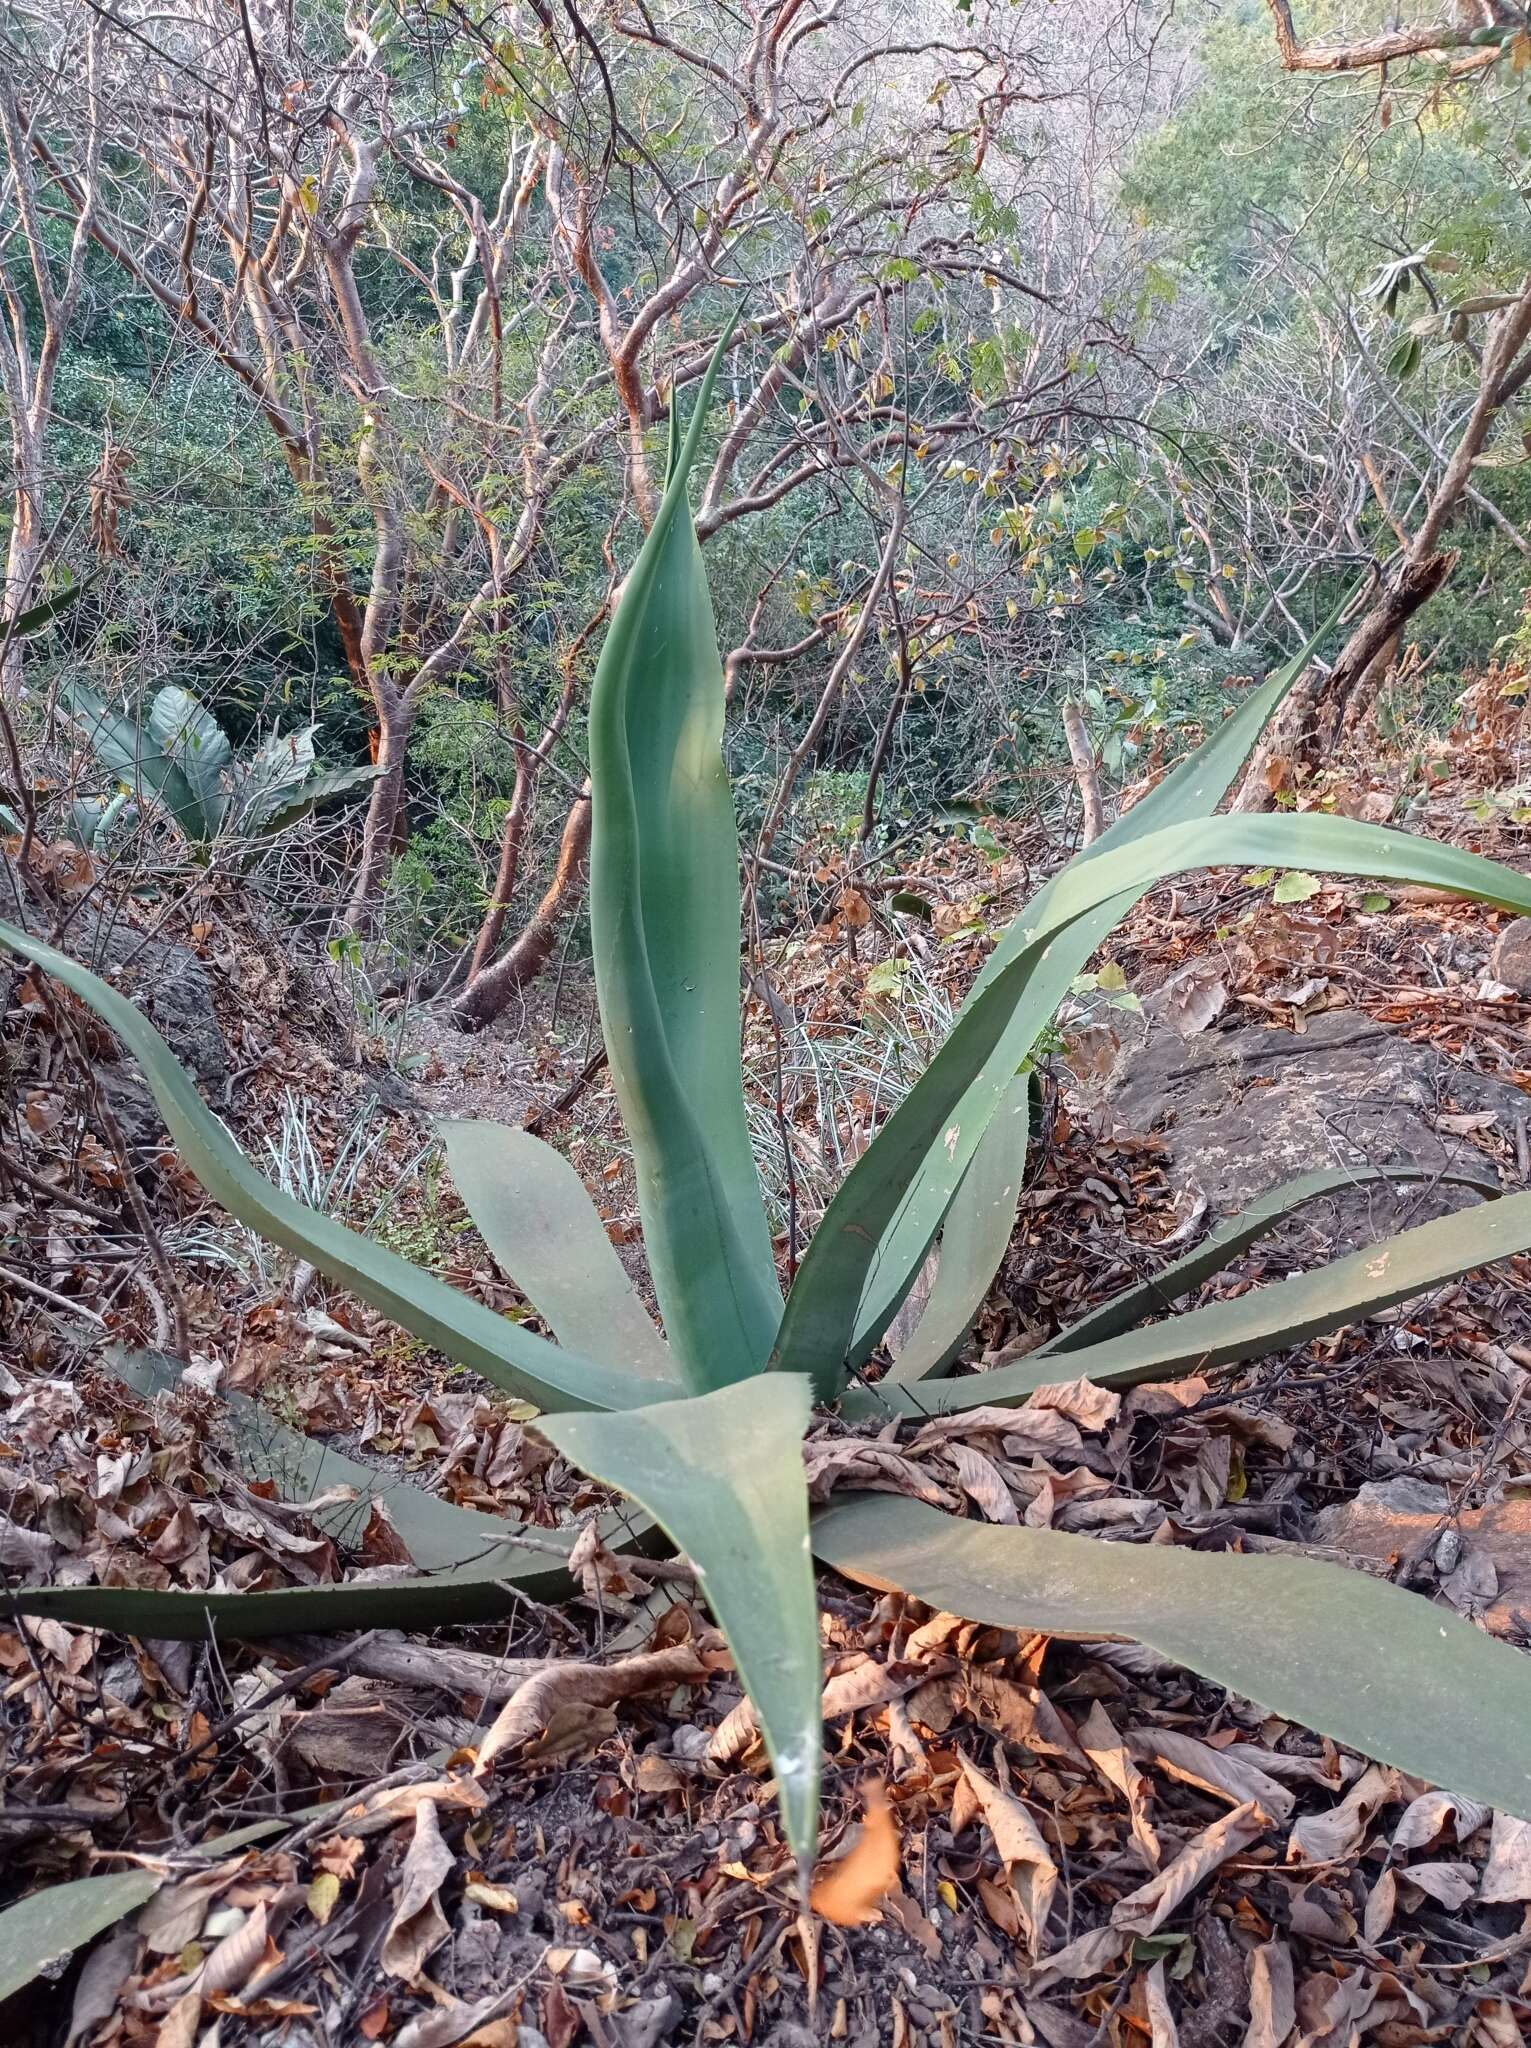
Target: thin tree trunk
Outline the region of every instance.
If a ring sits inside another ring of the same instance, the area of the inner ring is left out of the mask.
[[[1104,816],[1096,761],[1089,742],[1081,706],[1075,699],[1065,698],[1061,707],[1062,724],[1083,807],[1082,844],[1088,846],[1100,837],[1104,829]]]
[[[1323,684],[1299,682],[1278,725],[1257,749],[1231,808],[1248,813],[1266,808],[1271,797],[1267,766],[1276,754],[1331,746],[1344,727],[1351,703],[1375,661],[1449,577],[1459,556],[1438,550],[1441,536],[1455,513],[1500,411],[1531,377],[1531,279],[1527,279],[1516,302],[1492,320],[1484,341],[1477,399],[1427,506],[1423,520],[1352,631]]]
[[[364,937],[373,935],[384,879],[395,852],[404,815],[404,771],[409,738],[417,707],[408,697],[394,696],[379,703],[380,723],[376,758],[382,771],[373,782],[363,826],[361,851],[348,899],[334,922],[336,932],[349,931]]]
[[[507,911],[517,883],[536,779],[532,751],[526,748],[520,724],[515,725],[516,765],[511,802],[504,823],[499,861],[492,897],[478,934],[469,968],[470,983],[489,967],[498,947]]]
[[[550,958],[562,917],[573,908],[584,885],[591,832],[592,810],[588,783],[574,803],[565,822],[554,877],[531,919],[510,948],[472,981],[452,1006],[452,1018],[465,1029],[479,1029],[498,1019],[515,992],[537,976]]]

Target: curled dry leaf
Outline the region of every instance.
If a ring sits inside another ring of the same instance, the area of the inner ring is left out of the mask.
[[[1228,1002],[1228,989],[1217,966],[1207,961],[1195,961],[1170,976],[1144,1005],[1151,1016],[1183,1037],[1195,1035],[1207,1029],[1222,1012]]]
[[[1478,1873],[1472,1864],[1447,1862],[1428,1862],[1399,1868],[1395,1875],[1401,1885],[1415,1887],[1452,1911],[1460,1909],[1472,1896],[1478,1885]]]
[[[1195,1836],[1173,1862],[1137,1890],[1118,1901],[1110,1917],[1113,1926],[1137,1937],[1150,1935],[1223,1863],[1252,1844],[1270,1826],[1270,1818],[1253,1802],[1247,1802]]]
[[[1430,1789],[1409,1802],[1394,1831],[1390,1845],[1397,1854],[1436,1843],[1449,1823],[1453,1826],[1457,1842],[1463,1842],[1489,1819],[1489,1809],[1480,1803],[1443,1791]]]
[[[195,1971],[154,1987],[152,1996],[160,2003],[175,1999],[184,2004],[188,1996],[198,2001],[241,1990],[268,1959],[268,1920],[266,1903],[260,1903],[234,1928],[219,1941]]]
[[[568,1986],[575,1988],[616,1991],[617,1979],[614,1967],[595,1951],[581,1947],[559,1947],[548,1950],[544,1959],[546,1968]]]
[[[1084,1774],[1089,1772],[1089,1762],[1068,1721],[1039,1687],[1022,1685],[970,1664],[961,1681],[965,1706],[983,1725],[1036,1753],[1062,1757]]]
[[[455,1858],[441,1836],[435,1803],[423,1799],[416,1808],[414,1835],[402,1869],[399,1893],[382,1947],[380,1962],[386,1973],[412,1982],[419,1974],[427,1958],[449,1937],[451,1930],[439,1903],[439,1888],[454,1868]]]
[[[899,1845],[897,1831],[884,1786],[873,1779],[865,1789],[865,1819],[847,1853],[823,1869],[813,1882],[809,1904],[818,1915],[838,1926],[862,1926],[881,1920],[879,1904],[897,1882],[899,1871]]]
[[[1056,1411],[1075,1423],[1082,1430],[1089,1433],[1101,1433],[1116,1420],[1123,1402],[1120,1392],[1081,1378],[1043,1386],[1033,1391],[1023,1412],[1023,1419],[1034,1416],[1037,1411]]]
[[[820,1708],[825,1721],[832,1721],[858,1711],[892,1705],[925,1684],[934,1675],[954,1668],[952,1659],[878,1661],[868,1656],[826,1680]],[[734,1762],[747,1753],[758,1736],[758,1723],[752,1703],[746,1696],[731,1709],[715,1731],[705,1751],[707,1761],[716,1765]]]
[[[344,1830],[321,1844],[315,1856],[326,1856],[335,1845],[371,1835],[397,1825],[401,1819],[412,1817],[422,1802],[429,1802],[439,1809],[480,1810],[487,1802],[487,1795],[474,1779],[465,1775],[424,1781],[416,1784],[391,1787],[369,1796],[362,1804],[344,1814]],[[337,1869],[337,1874],[346,1874],[332,1861],[325,1866]]]
[[[682,1644],[635,1656],[609,1666],[570,1663],[554,1665],[526,1680],[503,1706],[479,1748],[475,1771],[481,1777],[499,1754],[518,1748],[542,1732],[561,1709],[603,1709],[648,1690],[701,1680],[707,1669],[694,1645]]]
[[[1531,1899],[1531,1824],[1496,1810],[1492,1822],[1487,1863],[1484,1870],[1479,1896],[1481,1903],[1511,1903]]]
[[[1150,2028],[1151,2048],[1179,2048],[1179,2033],[1171,2011],[1167,1986],[1165,1960],[1161,1957],[1153,1965],[1147,1974],[1144,1985],[1146,2014]]]
[[[159,2026],[154,2036],[154,2048],[193,2048],[202,2011],[202,1999],[200,1993],[194,1990],[181,1995]]]
[[[1233,1744],[1222,1750],[1173,1730],[1152,1728],[1132,1731],[1126,1739],[1129,1750],[1140,1762],[1159,1764],[1169,1775],[1223,1798],[1235,1806],[1256,1801],[1275,1822],[1286,1822],[1296,1806],[1294,1796],[1265,1770],[1244,1755],[1245,1745]]]
[[[1085,1981],[1100,1976],[1124,1955],[1131,1945],[1132,1937],[1126,1930],[1109,1925],[1087,1932],[1057,1951],[1034,1971],[1028,1989],[1039,1992],[1056,1983]]]
[[[1284,1942],[1272,1941],[1253,1949],[1249,1959],[1249,1996],[1250,2018],[1241,2048],[1282,2048],[1296,2021],[1293,1963],[1290,1950]]]
[[[1096,1700],[1080,1730],[1081,1747],[1103,1779],[1121,1793],[1128,1803],[1132,1836],[1140,1857],[1150,1872],[1159,1870],[1162,1860],[1162,1848],[1147,1811],[1153,1798],[1153,1789],[1130,1755],[1126,1743],[1117,1731],[1100,1700]]]
[[[1357,1781],[1343,1801],[1325,1813],[1303,1817],[1292,1829],[1287,1852],[1292,1860],[1314,1863],[1338,1861],[1356,1852],[1362,1843],[1369,1820],[1380,1808],[1402,1796],[1404,1781],[1396,1771],[1373,1765]]]
[[[1384,1939],[1392,1925],[1397,1907],[1398,1879],[1390,1867],[1383,1871],[1372,1888],[1366,1903],[1362,1924],[1364,1939],[1374,1947]]]
[[[968,1793],[986,1823],[1014,1892],[1023,1930],[1033,1955],[1041,1955],[1044,1946],[1047,1924],[1058,1882],[1058,1871],[1051,1852],[1026,1806],[988,1778],[961,1754],[958,1759]]]
[[[1020,1517],[1015,1501],[997,1466],[979,1450],[967,1443],[953,1442],[947,1449],[962,1491],[976,1504],[985,1518],[994,1523],[1013,1526],[1019,1523]]]
[[[246,1859],[237,1856],[228,1862],[196,1874],[160,1891],[140,1911],[137,1927],[152,1955],[177,1955],[198,1937],[212,1902],[234,1882]]]
[[[956,1505],[949,1493],[933,1483],[907,1455],[877,1444],[850,1439],[812,1444],[805,1447],[805,1467],[809,1498],[816,1503],[826,1502],[838,1486],[867,1491],[886,1491],[920,1500],[934,1506],[950,1509]]]

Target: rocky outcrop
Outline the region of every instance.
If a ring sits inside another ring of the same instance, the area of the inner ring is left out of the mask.
[[[1214,1216],[1231,1215],[1277,1183],[1318,1168],[1332,1166],[1408,1166],[1431,1175],[1462,1174],[1493,1184],[1495,1166],[1471,1140],[1495,1132],[1513,1142],[1517,1125],[1531,1122],[1531,1097],[1513,1085],[1456,1066],[1435,1048],[1401,1038],[1355,1011],[1334,1009],[1313,1019],[1302,1033],[1260,1026],[1203,1032],[1187,1041],[1164,1029],[1122,1056],[1107,1099],[1107,1112],[1117,1126],[1134,1134],[1158,1133],[1169,1149],[1172,1178],[1200,1188]],[[1340,1251],[1477,1199],[1469,1189],[1425,1183],[1392,1190],[1374,1183],[1325,1203],[1320,1227],[1328,1246]]]

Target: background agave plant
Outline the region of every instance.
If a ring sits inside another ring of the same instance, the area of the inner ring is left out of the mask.
[[[945,1377],[998,1266],[1014,1223],[1028,1130],[1027,1056],[1096,946],[1148,888],[1205,865],[1292,866],[1416,881],[1531,912],[1531,880],[1475,856],[1340,817],[1212,815],[1311,648],[1258,690],[1182,767],[1040,891],[1005,934],[936,1057],[844,1180],[783,1302],[747,1137],[740,1067],[740,908],[735,824],[721,751],[723,680],[686,487],[711,388],[710,371],[683,444],[674,425],[666,495],[612,621],[593,692],[592,924],[598,988],[614,1083],[636,1159],[645,1236],[663,1335],[632,1288],[574,1171],[528,1134],[479,1120],[442,1125],[450,1171],[488,1244],[554,1333],[538,1337],[279,1191],[247,1161],[157,1035],[119,992],[10,926],[0,936],[91,1004],[142,1062],[172,1134],[214,1198],[433,1345],[546,1412],[538,1426],[564,1454],[652,1517],[619,1541],[668,1539],[688,1553],[757,1710],[793,1848],[806,1861],[817,1837],[821,1666],[811,1559],[985,1622],[1025,1629],[1133,1636],[1282,1714],[1514,1813],[1531,1816],[1531,1693],[1518,1655],[1413,1594],[1309,1560],[1209,1555],[962,1521],[893,1495],[841,1498],[810,1524],[799,1446],[817,1400],[855,1419],[1024,1401],[1038,1386],[1083,1376],[1112,1386],[1251,1357],[1332,1329],[1531,1242],[1531,1195],[1499,1198],[1282,1283],[1140,1330],[1165,1299],[1195,1286],[1298,1205],[1353,1175],[1311,1174],[1272,1193],[1144,1288],[1085,1318],[1020,1364],[963,1379]],[[388,1501],[420,1569],[394,1584],[232,1595],[32,1586],[11,1596],[19,1609],[150,1634],[270,1633],[374,1623],[445,1623],[503,1611],[506,1582],[557,1582],[558,1561],[516,1549],[514,1528],[393,1486]],[[873,1384],[860,1377],[937,1241],[940,1275],[893,1371]],[[279,1456],[330,1480],[343,1463],[234,1405],[251,1465]],[[160,1384],[151,1364],[127,1362],[137,1385]]]
[[[193,849],[204,850],[221,837],[243,839],[268,837],[294,824],[323,802],[374,780],[379,771],[372,765],[326,770],[317,764],[312,727],[270,734],[243,759],[236,758],[231,740],[211,712],[192,694],[176,686],[163,686],[154,696],[142,728],[78,680],[65,687],[64,700],[103,769],[120,787],[111,797],[75,805],[75,826],[87,847],[103,838],[130,797],[153,799]]]

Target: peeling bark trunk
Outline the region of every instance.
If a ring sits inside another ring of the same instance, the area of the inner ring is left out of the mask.
[[[530,921],[505,953],[471,982],[452,1006],[452,1017],[462,1028],[476,1030],[493,1022],[503,1013],[512,995],[542,971],[551,955],[560,922],[577,901],[584,884],[591,832],[592,808],[588,785],[572,806],[565,823],[554,877]]]
[[[408,698],[395,698],[379,702],[380,725],[377,760],[383,771],[372,784],[362,834],[361,854],[347,900],[335,923],[335,931],[352,931],[363,937],[373,935],[386,871],[397,847],[404,818],[404,771],[409,738],[417,708]]]
[[[1268,809],[1272,793],[1266,770],[1272,760],[1334,745],[1361,685],[1379,658],[1399,639],[1405,626],[1446,581],[1459,558],[1452,551],[1409,564],[1376,597],[1352,631],[1326,678],[1305,678],[1294,688],[1281,712],[1256,749],[1231,809],[1244,814]]]
[[[1083,808],[1082,845],[1087,846],[1095,842],[1104,831],[1104,814],[1095,757],[1089,743],[1081,706],[1074,699],[1065,699],[1062,706],[1062,722],[1076,782],[1080,791]]]
[[[469,984],[489,968],[499,944],[508,907],[516,886],[535,784],[535,776],[527,750],[520,743],[523,737],[519,724],[514,730],[518,748],[512,798],[504,825],[499,863],[491,902],[477,937],[469,970]]]

